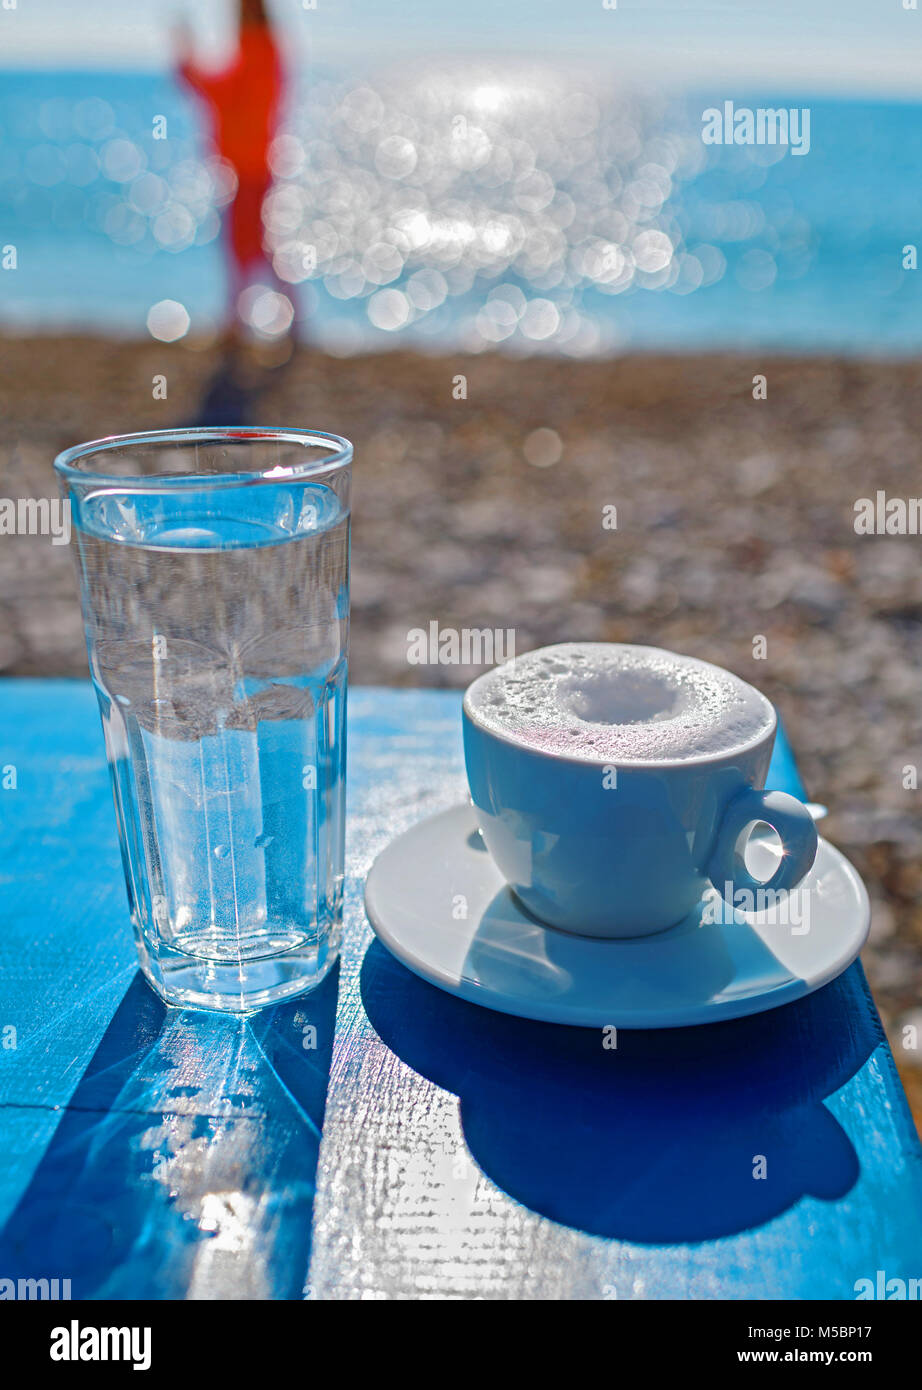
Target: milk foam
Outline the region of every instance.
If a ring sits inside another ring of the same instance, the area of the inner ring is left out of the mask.
[[[552,752],[591,761],[632,762],[688,761],[729,752],[767,734],[775,718],[769,701],[751,686],[715,665],[653,647],[600,643],[569,643],[538,649],[486,673],[473,684],[466,697],[467,712],[481,725],[508,738]]]

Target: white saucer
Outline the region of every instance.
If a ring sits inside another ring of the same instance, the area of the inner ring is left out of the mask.
[[[541,1021],[593,1027],[654,1028],[694,1025],[763,1012],[813,992],[839,975],[857,956],[868,935],[870,913],[867,892],[857,872],[839,851],[821,838],[814,867],[785,907],[757,914],[713,907],[721,901],[713,894],[710,922],[702,922],[702,908],[675,926],[654,936],[611,941],[567,934],[541,925],[517,903],[483,844],[471,806],[459,806],[421,822],[394,840],[377,858],[367,878],[365,904],[373,928],[384,945],[414,973],[450,993],[498,1011]],[[751,870],[762,879],[770,873],[770,841],[757,844]]]

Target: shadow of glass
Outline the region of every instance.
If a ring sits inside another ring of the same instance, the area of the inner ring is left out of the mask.
[[[375,941],[365,956],[361,981],[364,1006],[379,1036],[409,1067],[459,1096],[466,1143],[483,1172],[510,1196],[555,1221],[597,1235],[655,1245],[708,1240],[760,1226],[808,1195],[833,1202],[849,1191],[859,1175],[858,1159],[850,1140],[822,1102],[858,1071],[879,1041],[864,1003],[859,965],[811,996],[759,1016],[701,1027],[616,1033],[532,1022],[486,1010],[443,992],[414,976]]]
[[[74,1298],[301,1298],[307,1273],[316,1167],[330,1065],[337,994],[335,970],[314,993],[244,1019],[222,1014],[167,1009],[139,974],[134,979],[83,1076],[28,1187],[0,1236],[0,1269],[13,1278],[71,1278]]]

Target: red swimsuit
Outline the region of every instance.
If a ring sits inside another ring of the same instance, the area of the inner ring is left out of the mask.
[[[234,167],[238,178],[238,192],[228,215],[229,242],[235,262],[241,271],[263,258],[261,209],[272,180],[268,164],[268,151],[274,134],[283,85],[283,74],[276,46],[269,30],[261,26],[245,26],[241,29],[239,48],[234,60],[223,72],[208,74],[189,62],[180,65],[180,76],[207,101],[211,116],[213,140],[220,154]]]

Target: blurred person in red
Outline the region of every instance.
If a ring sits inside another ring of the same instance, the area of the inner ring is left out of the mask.
[[[255,268],[267,269],[271,283],[288,298],[289,288],[278,279],[263,243],[262,207],[272,182],[268,153],[275,134],[284,88],[284,73],[264,0],[239,0],[239,37],[236,52],[228,65],[219,72],[207,72],[192,61],[190,37],[187,28],[177,30],[178,70],[181,77],[206,102],[210,116],[212,140],[220,156],[232,166],[237,178],[237,193],[224,215],[224,233],[227,256],[229,293],[228,336],[232,344],[239,332],[238,300]]]

